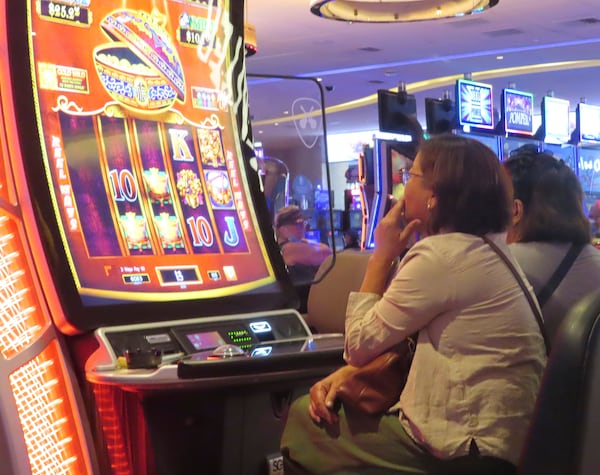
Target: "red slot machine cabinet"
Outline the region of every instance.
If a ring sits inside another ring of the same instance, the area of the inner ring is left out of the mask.
[[[1,237],[8,276],[1,300],[7,310],[0,320],[0,376],[5,379],[1,386],[0,451],[16,474],[38,473],[50,454],[59,468],[55,473],[132,475],[189,473],[194,470],[223,474],[264,473],[269,453],[275,451],[289,400],[341,363],[341,336],[312,335],[296,310],[297,297],[289,281],[273,235],[252,152],[245,79],[242,2],[209,0],[33,0],[19,3],[3,1],[2,114]],[[240,350],[241,357],[212,351],[220,348]]]

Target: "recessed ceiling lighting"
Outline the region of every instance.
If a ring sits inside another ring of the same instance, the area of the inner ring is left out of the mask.
[[[369,52],[378,52],[382,50],[380,48],[372,47],[362,47],[357,49],[360,51]]]
[[[503,55],[500,55],[496,56],[496,59],[499,60],[503,60],[504,58],[504,56]]]

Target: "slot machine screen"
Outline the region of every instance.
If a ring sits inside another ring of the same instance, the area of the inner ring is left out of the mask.
[[[362,229],[363,215],[361,210],[351,210],[348,212],[349,224],[349,229],[353,229],[360,230]]]
[[[402,134],[413,136],[415,132],[414,123],[417,114],[416,99],[414,95],[397,93],[387,90],[378,90],[378,108],[379,130],[383,132]]]
[[[456,84],[456,97],[458,112],[458,117],[459,125],[463,127],[471,127],[490,130],[494,129],[494,113],[492,87],[491,85],[481,83],[463,79],[459,79]]]
[[[454,103],[449,99],[445,99],[425,98],[426,122],[427,132],[432,135],[440,134],[449,132],[455,128],[456,120],[456,109]]]
[[[341,210],[334,210],[336,209],[332,210],[333,222],[333,229],[336,230],[341,230],[343,227],[343,211]]]
[[[570,144],[549,144],[543,143],[543,151],[550,154],[556,158],[561,160],[575,172],[577,173],[576,162],[576,157],[577,155],[575,146]]]
[[[586,148],[581,147],[579,151],[578,170],[579,179],[584,193],[590,195],[596,195],[600,194],[600,149]]]
[[[527,136],[532,136],[534,132],[533,127],[533,94],[511,89],[504,89],[502,97],[502,115],[504,127],[504,131],[508,134],[515,134]]]
[[[68,323],[80,330],[106,325],[223,314],[231,311],[281,308],[296,302],[277,249],[252,154],[247,107],[244,101],[245,76],[243,68],[242,14],[225,2],[183,2],[175,0],[136,2],[136,9],[123,7],[120,2],[76,2],[62,14],[58,3],[28,1],[27,18],[10,33],[24,38],[22,50],[11,54],[30,59],[30,64],[21,67],[21,77],[31,78],[16,85],[16,97],[31,99],[30,117],[22,106],[21,129],[40,140],[27,140],[27,170],[49,260]],[[58,48],[55,38],[70,38]]]
[[[587,144],[600,144],[600,106],[597,106],[584,103],[579,103],[576,112],[577,128],[579,131],[579,142]]]
[[[482,143],[488,147],[500,158],[501,156],[501,146],[500,142],[499,137],[495,135],[481,134],[471,134],[473,133],[466,134],[460,130],[457,135],[466,136],[472,138]]]
[[[570,140],[570,127],[569,110],[570,104],[568,100],[561,99],[549,96],[545,96],[542,100],[541,110],[542,112],[541,138],[544,142],[557,144],[566,143]]]

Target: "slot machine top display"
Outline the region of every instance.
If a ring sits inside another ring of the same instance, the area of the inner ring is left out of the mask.
[[[251,151],[248,110],[245,95],[244,46],[241,34],[242,4],[234,1],[165,0],[161,1],[31,0],[27,11],[30,88],[39,138],[39,155],[26,164],[33,196],[48,235],[44,237],[55,282],[70,325],[82,331],[107,324],[136,323],[161,319],[220,314],[231,310],[285,307],[293,297],[261,207],[259,184]]]

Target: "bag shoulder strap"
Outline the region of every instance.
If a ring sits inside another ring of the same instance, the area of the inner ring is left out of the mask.
[[[542,308],[549,299],[562,280],[584,247],[583,243],[578,245],[572,244],[568,251],[548,281],[540,291],[535,295],[537,296],[540,308]]]
[[[511,261],[501,249],[491,240],[486,236],[482,236],[482,238],[498,255],[503,261],[512,273],[523,291],[532,310],[536,318],[541,333],[544,340],[547,356],[550,352],[550,342],[545,327],[541,313],[532,296],[519,273]]]

